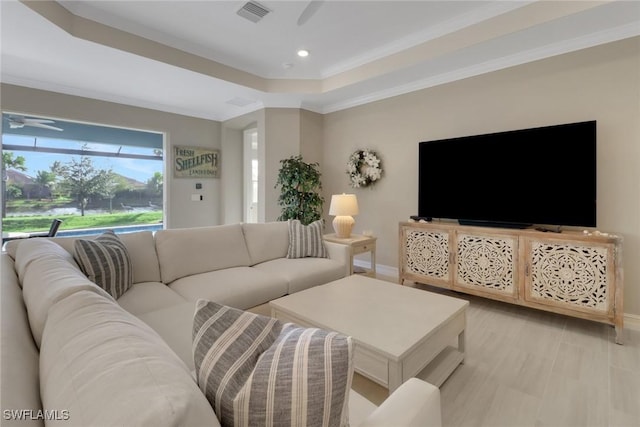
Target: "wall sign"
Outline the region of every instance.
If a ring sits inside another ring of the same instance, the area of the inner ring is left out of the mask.
[[[178,146],[174,146],[174,178],[218,178],[219,162],[219,151],[200,147]]]

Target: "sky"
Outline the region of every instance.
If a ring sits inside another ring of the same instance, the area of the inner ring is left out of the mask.
[[[96,156],[92,158],[95,169],[111,169],[116,173],[144,183],[156,172],[163,172],[163,162],[158,160],[144,160]],[[28,169],[23,173],[34,178],[39,170],[49,171],[51,164],[55,161],[66,163],[70,162],[73,156],[62,154],[22,151],[13,150],[14,157],[23,156],[26,160],[25,165]],[[38,138],[35,144],[39,147],[45,147],[75,149],[81,149],[83,144],[76,141],[70,141]],[[35,138],[4,134],[2,138],[3,144],[22,145],[33,146]],[[119,146],[91,143],[86,145],[88,150],[96,151],[117,152]],[[127,153],[153,155],[153,151],[147,148],[141,148],[128,146],[122,148],[121,153]],[[79,160],[80,156],[74,156]]]

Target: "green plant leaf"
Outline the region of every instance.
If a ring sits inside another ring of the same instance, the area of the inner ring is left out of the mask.
[[[308,163],[304,162],[302,156],[294,156],[280,161],[281,165],[276,182],[276,188],[280,187],[280,195],[278,199],[278,203],[281,208],[281,214],[277,220],[299,219],[305,225],[317,220],[321,218],[324,200],[318,192],[322,189],[321,180],[321,176],[318,163]]]

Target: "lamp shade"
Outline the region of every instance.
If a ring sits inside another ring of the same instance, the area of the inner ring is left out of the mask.
[[[337,195],[332,195],[330,207],[329,211],[329,215],[334,216],[351,216],[358,215],[359,211],[358,206],[357,199],[355,194],[343,194]]]

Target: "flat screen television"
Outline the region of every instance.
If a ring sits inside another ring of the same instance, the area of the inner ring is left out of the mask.
[[[581,122],[423,142],[419,142],[419,199],[418,216],[427,219],[435,218],[454,219],[463,224],[525,228],[532,225],[575,226],[596,227],[596,121]]]

